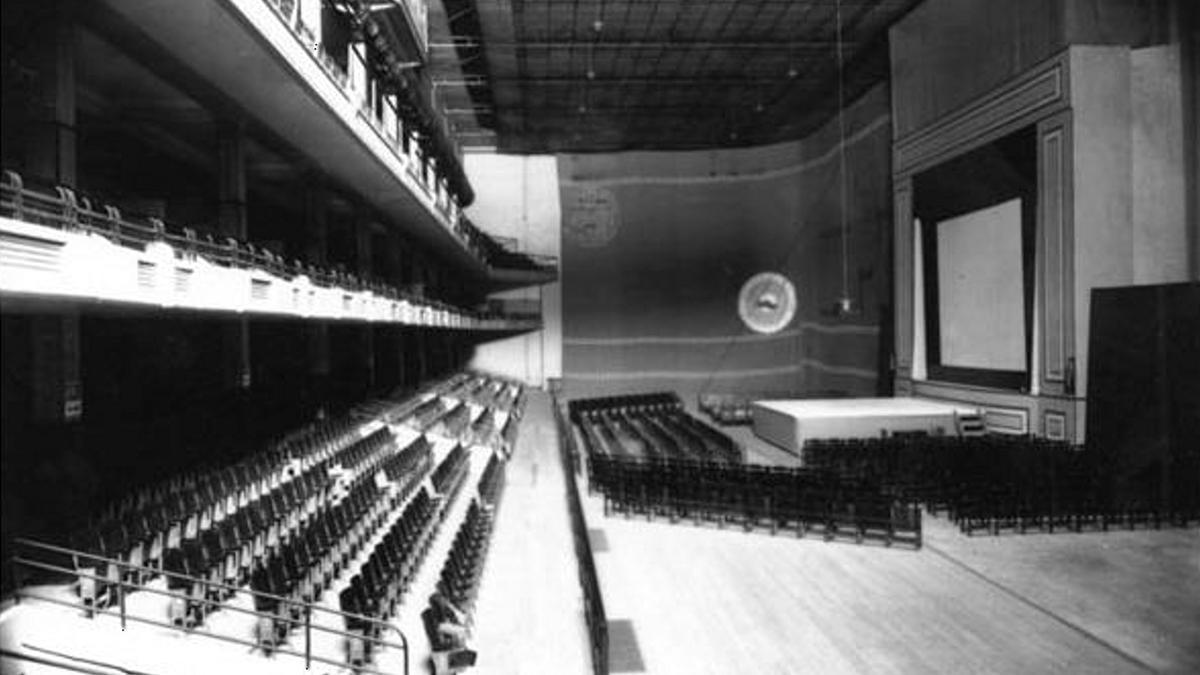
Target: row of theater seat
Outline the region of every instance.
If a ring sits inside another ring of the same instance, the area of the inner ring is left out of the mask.
[[[932,511],[945,511],[964,533],[1046,532],[1172,524],[1184,525],[1200,519],[1200,459],[1177,461],[1169,468],[1152,462],[1132,471],[1128,462],[1059,442],[1036,438],[1002,435],[975,437],[942,437],[918,435],[871,439],[810,439],[801,452],[806,465],[825,468],[847,477],[879,484],[883,489],[924,505]]]
[[[308,442],[293,440],[293,449],[302,448],[304,452],[294,459],[277,448],[219,471],[170,482],[166,487],[141,492],[137,498],[126,502],[137,507],[117,509],[113,515],[70,535],[71,547],[86,554],[115,559],[130,566],[122,581],[139,585],[158,575],[151,570],[167,567],[167,551],[180,549],[170,555],[170,564],[179,574],[181,560],[196,569],[203,555],[214,559],[219,552],[236,562],[226,562],[221,581],[235,583],[247,579],[252,558],[277,539],[279,526],[295,527],[296,521],[323,499],[331,484],[327,469],[341,462],[341,455],[360,447],[352,443],[359,436],[337,426],[335,434],[325,427],[318,428]],[[103,604],[114,600],[107,587],[118,581],[118,570],[85,557],[75,561],[78,568],[100,573],[108,583],[85,583],[79,588],[85,602]]]
[[[251,590],[285,598],[295,603],[312,602],[340,567],[338,560],[354,553],[364,537],[374,529],[389,503],[394,504],[412,490],[411,476],[398,476],[386,495],[372,477],[385,466],[399,463],[416,468],[427,462],[428,448],[418,441],[393,456],[394,441],[385,428],[345,450],[341,467],[324,498],[309,503],[305,508],[263,513],[262,528],[240,533],[244,539],[224,542],[224,548],[188,546],[186,538],[178,549],[168,549],[162,569],[169,573],[167,588],[187,593],[189,600],[172,604],[170,619],[188,627],[202,622],[205,616],[220,607],[213,603],[227,593],[215,592],[216,584],[234,585],[247,567],[254,566],[249,576]],[[257,610],[283,613],[283,609],[297,610],[299,603],[282,608],[278,601],[255,596]],[[312,473],[329,476],[329,472],[320,467]],[[206,541],[206,533],[201,533],[200,541]],[[281,519],[280,513],[291,514]]]
[[[339,609],[346,614],[345,629],[372,638],[380,638],[378,621],[390,619],[397,610],[400,600],[414,578],[433,540],[439,507],[423,487],[372,551],[367,560],[350,580],[350,584],[339,594]],[[360,666],[371,659],[370,640],[357,640],[349,646],[349,660],[352,665]]]
[[[570,419],[573,423],[579,423],[581,417],[593,413],[614,410],[682,410],[683,404],[678,395],[672,392],[653,393],[582,399],[576,399],[569,402],[568,407]]]
[[[492,529],[493,517],[491,510],[485,510],[477,500],[472,500],[465,520],[457,532],[452,546],[442,570],[437,590],[469,616],[473,610]]]
[[[815,530],[829,540],[848,536],[859,542],[870,538],[887,544],[900,543],[921,546],[921,524],[919,508],[882,491],[873,484],[846,479],[828,471],[682,460],[653,460],[622,458],[588,452],[589,489],[604,493],[605,511],[645,515],[648,519],[658,514],[674,520],[712,521],[721,526],[728,522],[741,523],[747,530],[765,526],[773,532],[783,528],[795,530],[799,534]]]
[[[469,456],[462,445],[455,445],[434,471],[430,479],[438,496],[431,498],[424,489],[414,499],[384,537],[375,547],[350,584],[339,596],[340,610],[347,614],[345,626],[348,631],[359,633],[365,638],[378,638],[379,622],[394,616],[402,597],[415,577],[444,517],[463,485],[469,468]],[[359,666],[371,661],[371,640],[359,639],[350,644],[348,657],[351,664]]]
[[[168,618],[181,627],[197,627],[242,589],[253,591],[254,608],[263,614],[256,629],[259,643],[267,651],[287,638],[308,606],[341,577],[362,548],[387,525],[427,474],[442,503],[453,501],[469,469],[469,455],[461,444],[454,446],[431,476],[431,444],[420,436],[399,452],[390,430],[376,420],[391,408],[380,404],[345,418],[326,420],[287,436],[265,452],[226,468],[171,481],[122,502],[110,518],[73,536],[81,597],[92,607],[116,602],[115,586],[119,581],[125,597],[137,591],[138,585],[161,574],[169,591],[175,592],[166,609]],[[350,583],[372,597],[380,587],[377,561],[373,573],[362,568]],[[495,469],[488,469],[480,486],[486,496],[495,494]],[[106,566],[88,555],[115,558],[130,565],[122,576],[117,565]],[[516,437],[516,415],[510,415],[503,436],[510,441]],[[471,377],[461,375],[438,385],[448,388]],[[420,407],[411,399],[394,402],[394,407]],[[485,410],[484,416],[495,421],[495,410]],[[411,503],[430,500],[425,492]]]
[[[695,459],[720,462],[740,463],[742,459],[740,447],[729,437],[676,408],[652,409],[641,407],[589,411],[579,416],[579,425],[593,440],[593,445],[618,456],[670,459]]]
[[[435,490],[440,494],[447,494],[458,482],[468,469],[469,454],[460,443],[454,446],[445,459],[435,470],[432,479]]]
[[[493,453],[479,480],[476,499],[471,502],[465,519],[459,528],[443,566],[437,586],[438,592],[464,614],[469,624],[472,618],[490,538],[503,489],[506,463],[499,455]],[[435,623],[438,612],[432,610],[432,606],[421,613],[425,630],[431,646],[436,653],[455,649],[454,641],[440,631]]]
[[[480,478],[478,491],[480,500],[486,505],[490,507],[497,504],[504,485],[505,475],[505,460],[493,453]]]
[[[435,429],[442,435],[451,438],[458,438],[463,436],[470,426],[472,411],[469,405],[460,402],[441,417],[435,425]]]

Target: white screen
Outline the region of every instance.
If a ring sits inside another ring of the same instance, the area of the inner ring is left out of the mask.
[[[937,224],[938,283],[941,364],[947,366],[1016,371],[1026,370],[1021,233],[1021,199],[1016,199],[941,222]]]

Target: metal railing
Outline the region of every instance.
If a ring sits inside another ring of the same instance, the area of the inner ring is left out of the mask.
[[[388,299],[408,302],[420,308],[443,310],[474,320],[528,321],[528,315],[511,318],[491,312],[479,312],[406,291],[388,284],[339,271],[321,268],[285,258],[265,248],[230,237],[215,238],[210,234],[201,234],[191,228],[177,228],[156,217],[135,217],[124,214],[116,207],[97,203],[67,187],[51,186],[40,189],[29,188],[19,173],[4,169],[0,187],[0,216],[70,232],[88,233],[101,236],[122,247],[141,250],[154,243],[168,244],[179,258],[193,260],[199,257],[221,266],[247,270],[260,270],[289,281],[304,275],[314,286],[372,293]]]
[[[594,558],[582,509],[581,499],[573,470],[574,452],[570,425],[565,420],[556,397],[552,397],[552,404],[559,440],[559,446],[567,489],[566,496],[571,522],[581,588],[583,592],[585,620],[587,624],[592,660],[593,672],[597,675],[609,675],[607,617],[595,567]]]
[[[76,550],[26,539],[16,539],[14,544],[23,550],[9,559],[16,589],[14,595],[18,603],[23,599],[33,599],[54,604],[81,609],[91,614],[118,616],[123,631],[129,621],[150,625],[221,641],[258,648],[263,645],[258,641],[208,632],[195,632],[186,627],[144,616],[131,615],[127,610],[126,598],[131,593],[150,593],[190,602],[213,604],[206,596],[199,599],[186,593],[154,588],[126,581],[129,572],[177,579],[204,589],[247,594],[256,600],[267,600],[286,610],[283,614],[298,618],[284,618],[281,614],[248,609],[228,604],[220,604],[220,610],[241,613],[287,625],[289,632],[303,627],[304,651],[298,652],[275,644],[270,650],[272,654],[281,654],[304,658],[306,669],[316,662],[343,668],[352,664],[312,653],[312,633],[317,631],[367,643],[376,648],[395,648],[403,651],[404,675],[409,673],[409,647],[407,638],[399,628],[376,618],[329,609],[305,602],[150,567],[136,565]],[[75,602],[40,594],[24,585],[29,570],[56,573],[91,581],[107,587],[115,587],[117,610],[110,607],[87,606],[82,600]],[[313,614],[337,616],[343,624],[348,618],[370,628],[362,633],[352,633],[314,624]],[[70,558],[76,566],[67,567],[26,556],[35,552]],[[109,566],[118,571],[115,575],[103,575],[87,571],[89,566],[80,562]],[[357,672],[373,675],[394,675],[365,665],[355,666]],[[394,630],[400,637],[400,643],[386,641],[378,637],[386,630]]]

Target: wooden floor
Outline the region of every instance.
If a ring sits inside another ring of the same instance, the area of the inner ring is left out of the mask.
[[[589,497],[585,503],[609,620],[630,627],[640,660],[615,657],[618,673],[623,662],[649,673],[1042,673],[1200,672],[1200,533],[1196,529],[1047,535],[965,536],[944,519],[925,516],[926,544],[921,551],[903,550],[687,525],[603,516],[600,497]],[[752,462],[794,464],[796,458],[736,433]]]
[[[531,390],[516,447],[506,471],[506,485],[490,548],[477,604],[472,644],[478,650],[478,666],[472,671],[481,675],[531,673],[588,673],[590,668],[589,648],[583,618],[583,607],[565,495],[566,488],[548,394]]]

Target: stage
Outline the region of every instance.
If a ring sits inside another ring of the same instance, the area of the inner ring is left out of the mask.
[[[760,438],[799,457],[806,439],[853,438],[868,438],[900,432],[923,432],[932,435],[957,435],[957,418],[965,416],[978,416],[979,409],[969,405],[913,398],[841,398],[833,399],[766,400],[752,403],[753,431]]]

